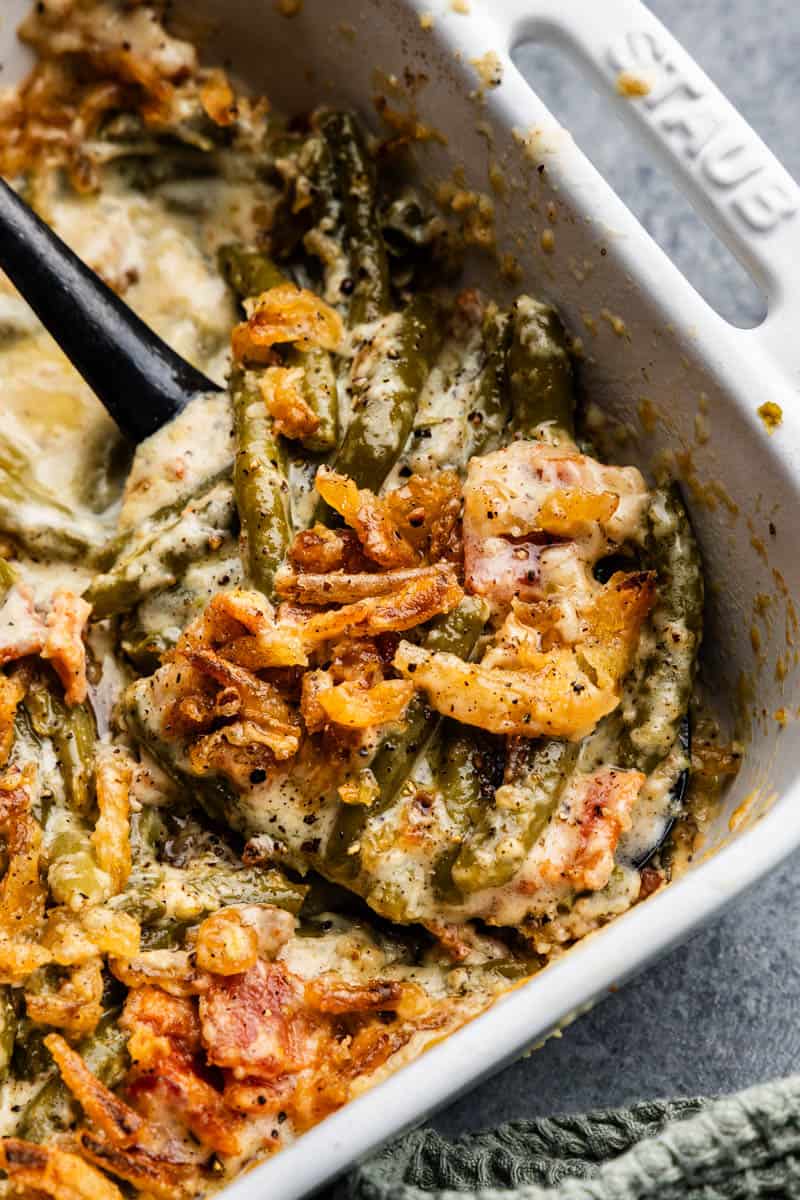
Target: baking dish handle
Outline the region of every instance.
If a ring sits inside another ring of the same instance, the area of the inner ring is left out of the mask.
[[[490,7],[509,52],[526,39],[558,45],[586,64],[595,79],[618,97],[622,117],[653,145],[697,210],[731,250],[768,297],[768,317],[756,330],[739,331],[743,337],[756,338],[784,370],[800,371],[797,331],[800,320],[800,287],[797,280],[800,260],[800,188],[745,120],[667,30],[639,0],[501,0]]]

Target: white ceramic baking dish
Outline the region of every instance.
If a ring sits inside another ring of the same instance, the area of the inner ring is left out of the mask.
[[[435,184],[461,168],[465,187],[490,192],[486,168],[497,163],[506,185],[495,197],[498,246],[518,258],[524,287],[552,298],[585,346],[585,389],[617,421],[621,457],[647,469],[664,450],[677,453],[709,577],[705,671],[721,708],[733,715],[738,696],[751,720],[745,763],[703,852],[687,875],[584,942],[464,1029],[311,1131],[296,1144],[231,1186],[229,1197],[289,1200],[306,1195],[389,1138],[519,1055],[686,935],[767,873],[800,842],[796,620],[791,598],[800,582],[795,516],[800,509],[800,429],[797,408],[800,356],[800,297],[792,276],[800,256],[800,191],[770,153],[667,32],[637,0],[471,0],[468,16],[453,10],[448,0],[306,0],[289,20],[272,0],[193,0],[172,5],[216,61],[229,58],[237,72],[289,112],[324,102],[354,106],[374,122],[373,96],[381,91],[400,109],[411,94],[419,117],[442,135],[416,151],[421,179]],[[614,93],[631,129],[643,132],[667,161],[686,190],[767,294],[770,314],[757,330],[735,330],[710,309],[656,246],[539,101],[510,61],[513,47],[529,37],[556,43],[580,59],[595,84]],[[12,33],[29,0],[3,0],[0,33],[4,82],[19,77],[27,62]],[[503,82],[482,94],[473,61],[491,50],[497,52]],[[782,406],[783,424],[771,437],[756,412],[765,400]],[[622,96],[618,90],[621,71],[646,95]],[[496,268],[484,265],[487,285],[497,292]]]

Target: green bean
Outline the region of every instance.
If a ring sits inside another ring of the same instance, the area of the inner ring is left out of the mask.
[[[521,742],[516,746],[517,760],[505,784],[496,792],[494,804],[487,808],[467,837],[452,870],[453,881],[463,894],[504,885],[515,875],[551,818],[577,755],[577,747],[572,743],[548,739],[542,745],[531,742]]]
[[[147,595],[173,585],[192,562],[218,549],[230,537],[235,526],[236,512],[231,484],[220,480],[201,496],[179,504],[179,511],[168,515],[159,513],[155,519],[147,523],[140,536],[129,540],[128,545],[110,569],[96,576],[84,595],[92,605],[94,619],[102,619],[129,611]]]
[[[53,897],[57,902],[71,907],[86,903],[100,903],[106,898],[108,887],[108,878],[96,862],[91,839],[92,828],[79,818],[58,808],[52,808],[45,827],[49,842],[48,853],[48,886]]]
[[[301,385],[304,398],[320,422],[314,432],[300,439],[303,446],[313,453],[323,454],[335,449],[339,440],[338,390],[336,377],[331,356],[327,351],[319,347],[302,350],[292,347],[285,354],[287,365],[301,367],[303,371]]]
[[[127,528],[106,542],[97,558],[97,566],[102,570],[108,570],[116,563],[132,559],[147,550],[153,542],[176,525],[188,506],[199,501],[211,493],[219,483],[231,483],[233,461],[231,457],[230,465],[201,480],[186,491],[179,492],[176,498],[150,514],[131,528]]]
[[[23,1110],[16,1129],[16,1136],[30,1141],[43,1143],[77,1122],[80,1108],[54,1069]],[[77,1049],[90,1071],[112,1090],[122,1081],[128,1069],[129,1061],[126,1048],[128,1034],[118,1026],[119,1010],[112,1010],[104,1015],[94,1033],[79,1043]]]
[[[426,296],[416,296],[402,313],[388,317],[373,337],[375,345],[362,352],[363,358],[353,377],[353,415],[341,446],[333,462],[334,469],[351,477],[359,486],[378,492],[406,443],[413,424],[418,396],[441,341],[440,325],[433,302]]]
[[[510,412],[509,379],[509,352],[511,340],[512,324],[508,313],[498,310],[492,306],[485,316],[482,325],[482,365],[477,381],[468,419],[472,429],[468,456],[484,454],[498,447],[507,431]]]
[[[237,298],[241,301],[257,296],[287,282],[287,277],[266,254],[256,250],[249,250],[239,243],[225,244],[218,252],[218,261],[222,274]]]
[[[214,554],[189,566],[178,583],[172,587],[145,597],[132,613],[123,618],[120,629],[120,644],[124,652],[138,670],[149,674],[157,668],[162,655],[174,647],[183,631],[203,610],[215,593],[241,586],[244,576],[237,546],[232,537],[228,537],[225,544]]]
[[[461,895],[453,883],[452,868],[459,855],[465,835],[478,821],[485,807],[481,794],[481,773],[479,767],[479,749],[476,743],[475,731],[467,731],[453,722],[447,722],[440,741],[438,754],[433,764],[435,778],[450,824],[447,835],[454,842],[435,859],[432,875],[432,885],[437,898],[455,903]]]
[[[314,453],[326,453],[335,448],[338,442],[338,394],[336,378],[330,354],[319,346],[303,350],[289,346],[284,355],[286,365],[300,367],[303,372],[301,387],[305,399],[320,423],[314,433],[300,439],[303,446]],[[219,259],[222,271],[230,286],[240,300],[245,300],[286,282],[286,278],[269,257],[259,251],[248,250],[237,243],[220,248]]]
[[[0,990],[0,1082],[8,1075],[14,1049],[17,1029],[17,1018],[16,1009],[13,1002],[12,989],[7,985],[1,985]]]
[[[540,427],[546,423],[573,436],[575,406],[573,368],[562,323],[555,309],[528,296],[521,296],[515,301],[512,311],[512,336],[509,355],[510,388],[514,431],[528,438],[540,435]]]
[[[198,776],[191,768],[187,758],[183,756],[177,743],[164,737],[161,730],[161,710],[153,693],[158,681],[157,675],[137,680],[125,690],[122,700],[122,713],[126,727],[131,736],[144,745],[170,777],[196,796],[203,808],[212,820],[224,825],[238,827],[235,817],[238,806],[237,794],[231,784],[221,776],[211,774]]]
[[[234,476],[236,498],[245,546],[248,573],[254,585],[272,599],[275,574],[283,561],[291,535],[288,507],[288,491],[280,449],[266,408],[252,375],[237,367],[231,375],[231,390],[236,438],[236,453]]]
[[[123,893],[109,901],[111,907],[131,913],[145,925],[161,923],[168,929],[174,923],[202,920],[208,914],[230,905],[270,905],[298,914],[308,891],[306,886],[289,880],[279,869],[200,863],[196,868],[180,868],[159,864],[135,872]]]
[[[32,677],[26,694],[24,706],[36,735],[51,739],[63,780],[67,807],[76,813],[85,813],[90,807],[93,799],[95,747],[97,735],[94,716],[88,702],[68,707],[58,695],[55,679],[49,680],[39,673]]]
[[[334,169],[345,245],[350,265],[350,276],[353,286],[350,302],[349,319],[352,325],[376,320],[387,313],[390,307],[388,262],[377,209],[374,171],[359,125],[351,114],[344,112],[332,112],[324,115],[320,122],[320,129],[329,149]]]
[[[703,587],[702,565],[688,516],[677,485],[654,492],[648,514],[648,532],[646,551],[657,574],[657,602],[651,618],[655,639],[655,648],[642,665],[640,677],[632,703],[623,705],[625,763],[648,773],[667,756],[678,737],[686,714],[693,686],[698,652],[702,635]]]
[[[379,797],[370,807],[342,804],[324,852],[323,873],[330,873],[335,880],[356,878],[360,869],[359,855],[352,851],[369,819],[386,811],[391,805],[414,764],[436,731],[438,722],[424,698],[417,693],[412,699],[406,711],[402,730],[385,737],[370,765],[379,788]],[[431,650],[452,652],[468,659],[481,634],[487,618],[487,605],[477,597],[466,597],[454,611],[432,622],[424,637],[424,645]]]
[[[16,1023],[16,1034],[11,1066],[14,1078],[32,1082],[42,1075],[52,1070],[52,1059],[44,1043],[44,1039],[50,1030],[34,1023],[26,1016],[19,1016]]]

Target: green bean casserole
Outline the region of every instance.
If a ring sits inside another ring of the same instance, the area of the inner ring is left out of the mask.
[[[409,187],[413,137],[405,130],[370,135],[351,112],[323,108],[285,120],[166,30],[152,5],[131,0],[42,0],[20,30],[37,61],[25,83],[0,95],[0,172],[152,327],[225,390],[202,396],[133,452],[8,282],[0,281],[0,858],[0,1162],[11,1189],[64,1199],[118,1200],[132,1188],[161,1198],[205,1193],[280,1147],[486,1008],[499,995],[668,882],[699,827],[691,797],[731,768],[730,755],[690,737],[689,710],[702,627],[703,574],[689,519],[674,483],[650,487],[637,468],[599,462],[577,395],[578,360],[556,310],[529,294],[499,303],[468,284],[471,232],[426,189]]]

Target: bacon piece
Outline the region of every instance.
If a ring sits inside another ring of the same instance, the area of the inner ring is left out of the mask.
[[[315,483],[317,490],[327,504],[341,515],[345,521],[356,533],[367,557],[381,566],[388,568],[409,567],[418,559],[415,551],[402,535],[392,518],[386,502],[368,489],[360,489],[352,479],[323,466],[317,472]]]
[[[0,1142],[0,1165],[7,1173],[13,1188],[25,1192],[50,1196],[57,1200],[123,1200],[120,1191],[108,1178],[79,1156],[56,1148],[11,1138],[3,1138]]]
[[[15,660],[40,653],[45,643],[47,632],[44,622],[35,607],[33,593],[25,584],[17,583],[9,592],[0,612],[0,666]]]
[[[259,378],[259,388],[267,409],[272,417],[276,431],[290,440],[298,440],[314,434],[320,425],[319,418],[305,399],[301,390],[304,371],[302,367],[268,367]]]
[[[464,488],[464,546],[467,589],[503,602],[517,595],[534,597],[542,593],[540,577],[548,558],[546,547],[553,538],[566,539],[572,555],[578,560],[591,562],[639,531],[648,495],[642,476],[634,467],[609,467],[564,445],[554,446],[534,441],[514,441],[501,450],[471,459]]]
[[[598,891],[607,885],[614,867],[614,854],[621,834],[630,828],[632,811],[645,777],[640,771],[603,767],[594,772],[577,776],[572,782],[548,828],[543,844],[537,851],[533,866],[536,873],[525,880],[525,892],[542,883],[549,886],[566,884],[578,891]]]
[[[202,1037],[209,1062],[219,1066],[238,1069],[269,1079],[297,1071],[310,1064],[315,1054],[315,1025],[304,1007],[303,982],[278,963],[267,964],[260,960],[250,970],[238,976],[215,978],[200,1002]]]
[[[257,363],[269,363],[273,361],[273,346],[290,343],[302,349],[318,346],[332,351],[338,349],[343,337],[342,321],[337,312],[311,292],[288,282],[274,287],[248,302],[248,319],[233,329],[232,344],[234,358],[239,361],[246,360]]]
[[[240,1153],[244,1122],[233,1113],[225,1103],[222,1095],[203,1078],[189,1058],[179,1048],[159,1056],[153,1065],[153,1069],[137,1073],[128,1085],[128,1094],[136,1103],[148,1106],[152,1120],[163,1108],[176,1113],[203,1144],[218,1153],[232,1155]]]
[[[82,703],[87,696],[86,656],[83,633],[91,611],[91,606],[68,588],[59,588],[53,594],[50,610],[46,619],[47,630],[40,656],[51,661],[65,691],[65,700],[68,705]]]
[[[140,987],[129,993],[120,1022],[121,1027],[132,1032],[127,1047],[134,1065],[128,1087],[128,1094],[139,1110],[145,1109],[151,1114],[150,1123],[161,1124],[163,1112],[178,1114],[203,1144],[220,1153],[234,1154],[239,1152],[243,1125],[227,1108],[221,1095],[199,1072],[195,1064],[196,1052],[199,1048],[200,1027],[194,1006],[187,1000],[173,997],[154,987]]]

